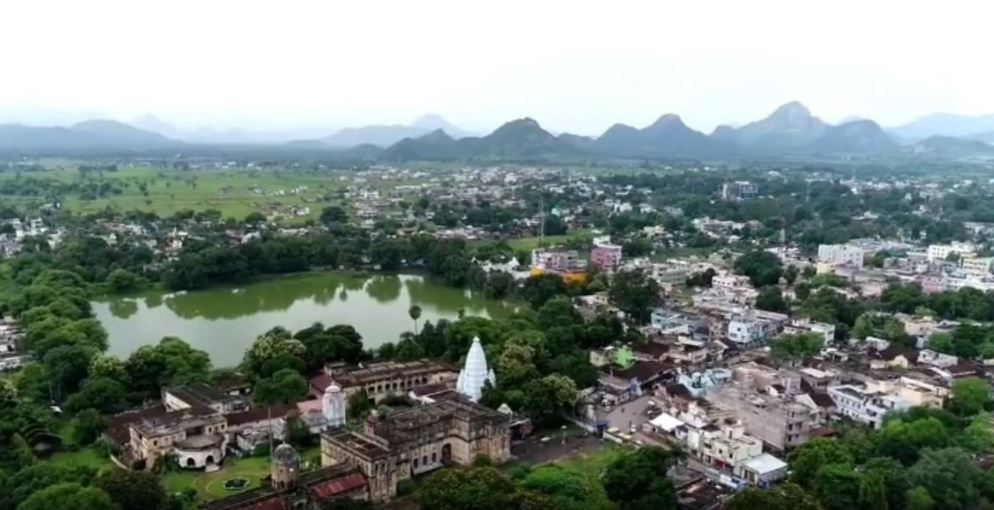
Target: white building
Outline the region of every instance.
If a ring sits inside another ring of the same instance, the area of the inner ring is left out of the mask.
[[[808,333],[814,333],[822,336],[825,345],[829,345],[834,341],[836,328],[834,324],[816,322],[809,319],[794,319],[784,327],[784,334],[793,335]]]
[[[818,246],[818,262],[834,266],[846,266],[861,269],[863,268],[864,250],[860,247],[841,244],[824,244]]]
[[[841,385],[828,387],[828,393],[840,413],[856,421],[878,428],[882,426],[885,415],[890,412],[903,410],[908,408],[912,405],[900,397],[895,395],[885,394],[851,385]]]
[[[969,277],[977,279],[981,279],[991,276],[991,271],[992,263],[994,263],[994,258],[990,257],[978,257],[971,255],[966,255],[961,258],[963,272]]]
[[[950,244],[939,244],[931,245],[927,248],[926,257],[929,262],[933,262],[946,260],[949,255],[955,253],[962,257],[973,256],[976,251],[976,246],[968,242],[957,242],[955,241]]]

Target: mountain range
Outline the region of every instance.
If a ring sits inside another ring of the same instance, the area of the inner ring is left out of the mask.
[[[677,114],[663,114],[654,123],[641,128],[618,123],[595,138],[568,133],[552,134],[531,118],[513,120],[484,136],[473,136],[435,115],[426,115],[407,125],[380,125],[343,129],[331,135],[257,146],[260,150],[303,151],[385,161],[438,160],[492,160],[695,159],[704,160],[804,158],[933,158],[937,159],[994,158],[994,122],[988,131],[972,131],[986,126],[986,116],[960,117],[944,114],[922,118],[906,126],[885,130],[872,120],[858,118],[833,125],[815,116],[801,102],[793,101],[778,107],[767,117],[738,127],[718,126],[710,135],[688,127]],[[7,152],[73,152],[88,151],[127,152],[162,149],[209,152],[216,142],[197,142],[196,138],[149,115],[135,120],[139,127],[111,120],[84,121],[67,127],[40,127],[12,124],[0,125],[0,150]],[[956,136],[936,134],[915,138],[935,130],[967,133]],[[225,150],[240,150],[235,145]]]

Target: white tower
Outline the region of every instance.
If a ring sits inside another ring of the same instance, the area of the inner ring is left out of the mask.
[[[322,413],[326,421],[327,428],[335,428],[344,426],[346,422],[346,402],[344,393],[340,387],[336,384],[332,383],[325,389],[322,400]]]
[[[475,337],[466,358],[465,363],[458,376],[457,383],[457,391],[466,396],[474,402],[478,402],[482,395],[482,391],[487,381],[496,386],[496,379],[493,370],[488,369],[487,361],[479,338]]]

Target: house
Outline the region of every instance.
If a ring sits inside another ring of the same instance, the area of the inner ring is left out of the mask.
[[[919,353],[916,349],[905,347],[895,343],[891,343],[884,350],[872,350],[869,354],[870,362],[870,368],[874,370],[882,370],[898,368],[901,369],[908,369],[917,361]]]
[[[319,399],[323,396],[326,388],[334,383],[340,387],[348,398],[357,393],[365,392],[371,402],[376,403],[390,395],[402,395],[417,387],[441,384],[454,385],[459,371],[447,364],[425,359],[407,362],[386,361],[355,365],[333,364],[326,366],[324,371],[310,380],[311,393]]]
[[[788,464],[780,459],[768,453],[764,453],[747,459],[739,464],[734,472],[735,475],[745,480],[752,485],[766,487],[775,482],[785,479],[788,473]]]
[[[909,408],[911,404],[898,396],[851,385],[840,385],[828,388],[828,393],[834,402],[839,413],[861,423],[867,424],[879,429],[882,425],[885,415],[890,412],[903,410]]]

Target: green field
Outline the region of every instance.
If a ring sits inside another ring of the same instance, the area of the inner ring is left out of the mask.
[[[0,173],[0,182],[15,179],[34,179],[78,186],[109,184],[121,190],[120,194],[104,194],[87,200],[80,191],[72,191],[60,197],[64,208],[74,213],[85,213],[101,211],[107,208],[117,211],[149,211],[165,217],[181,210],[203,211],[209,209],[220,210],[223,217],[242,218],[254,211],[266,213],[275,212],[288,214],[291,207],[306,207],[311,210],[308,216],[288,218],[288,222],[298,222],[308,218],[316,218],[324,206],[334,203],[342,187],[339,177],[343,174],[330,171],[281,171],[242,169],[224,170],[219,169],[189,171],[150,167],[123,167],[116,172],[103,172],[98,175],[82,176],[74,166],[64,166],[43,171],[25,172],[19,177],[12,172]],[[48,202],[48,197],[43,195],[37,197],[5,196],[4,200],[14,204],[29,206],[40,206]],[[291,193],[294,188],[303,188],[297,194]]]

